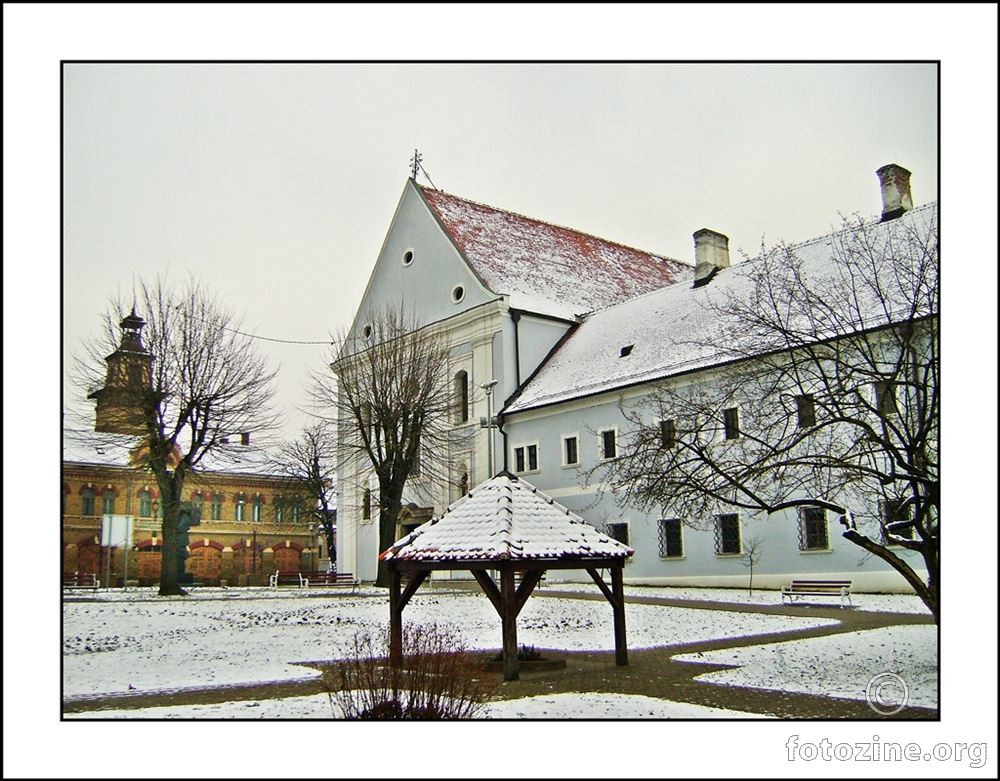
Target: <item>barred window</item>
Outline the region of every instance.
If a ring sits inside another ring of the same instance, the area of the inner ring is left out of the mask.
[[[741,542],[739,518],[738,514],[722,514],[716,516],[715,531],[715,549],[717,555],[741,554]]]
[[[829,548],[828,526],[825,509],[817,507],[805,507],[800,509],[799,518],[799,550],[825,550]]]
[[[798,427],[802,428],[806,428],[814,426],[816,422],[815,400],[811,394],[804,394],[796,397]]]
[[[606,533],[610,538],[629,546],[629,530],[627,522],[613,522],[606,525]]]
[[[678,558],[683,556],[682,523],[680,519],[661,519],[659,522],[659,554],[661,558]]]
[[[739,414],[738,408],[728,408],[723,410],[725,439],[730,440],[738,439],[740,437]]]

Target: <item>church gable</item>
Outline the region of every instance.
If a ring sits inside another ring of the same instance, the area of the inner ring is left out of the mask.
[[[350,333],[352,338],[362,338],[364,329],[384,307],[403,305],[407,316],[422,324],[441,321],[497,298],[476,276],[434,216],[421,196],[419,188],[412,180],[408,180],[380,252]]]

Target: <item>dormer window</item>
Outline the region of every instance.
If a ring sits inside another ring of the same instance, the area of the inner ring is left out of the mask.
[[[634,347],[634,344],[628,344],[630,345],[623,346],[620,351],[620,357],[627,357],[632,351]]]

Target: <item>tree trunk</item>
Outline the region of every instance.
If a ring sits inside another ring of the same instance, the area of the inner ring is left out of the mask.
[[[186,591],[182,589],[178,581],[179,566],[181,561],[178,543],[180,535],[179,526],[179,513],[182,481],[180,485],[173,474],[158,474],[158,482],[161,492],[161,505],[163,513],[160,580],[159,596],[186,595]]]
[[[939,602],[937,588],[938,582],[931,565],[928,566],[929,573],[928,584],[924,583],[905,561],[883,546],[876,543],[855,530],[851,529],[843,533],[843,537],[889,563],[892,567],[904,577],[932,613],[935,623],[939,623]]]
[[[396,540],[396,521],[401,504],[402,492],[402,487],[396,490],[390,485],[387,490],[380,490],[379,531],[379,554],[391,547]],[[374,585],[387,588],[390,584],[387,563],[379,559],[376,580]]]

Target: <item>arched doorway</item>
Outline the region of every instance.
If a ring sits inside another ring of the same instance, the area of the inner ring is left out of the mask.
[[[272,548],[274,555],[275,568],[279,570],[293,571],[302,569],[302,546],[291,542],[286,541],[275,544]]]
[[[190,544],[189,549],[190,553],[186,563],[186,568],[193,576],[195,581],[208,585],[220,585],[222,570],[222,550],[224,546],[220,543],[209,540],[199,540]]]

